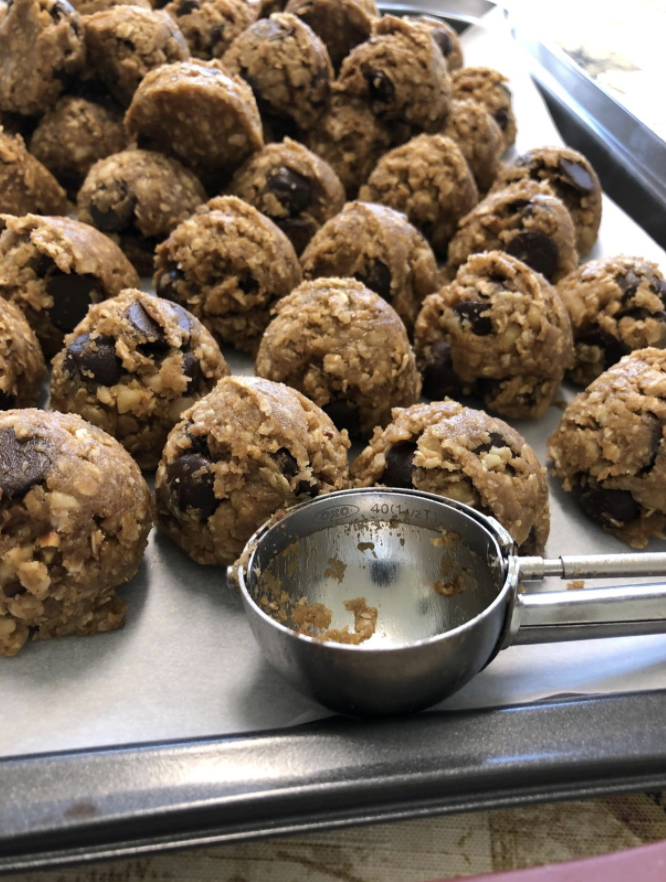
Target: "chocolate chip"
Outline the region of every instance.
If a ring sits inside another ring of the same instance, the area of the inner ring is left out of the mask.
[[[31,488],[45,479],[51,465],[51,453],[48,443],[42,439],[32,438],[22,441],[17,440],[13,427],[0,431],[0,489],[2,493],[3,499],[15,499],[24,496]]]
[[[127,310],[126,317],[137,332],[152,340],[163,338],[164,334],[163,328],[151,317],[139,301],[134,301]]]
[[[528,206],[532,208],[531,200],[520,199],[516,199],[507,205],[506,208],[508,212],[522,214]]]
[[[64,332],[71,332],[85,316],[91,303],[103,298],[100,281],[93,275],[78,275],[74,273],[64,273],[54,268],[46,279],[46,293],[54,300],[50,310],[51,321],[56,328]]]
[[[487,336],[493,332],[493,325],[490,316],[482,314],[488,312],[490,308],[488,303],[476,301],[465,301],[454,304],[451,308],[455,312],[461,317],[463,324],[468,323],[473,334],[477,336]]]
[[[390,269],[382,261],[370,259],[366,265],[364,273],[356,272],[353,277],[387,301],[391,301],[391,287],[392,277]]]
[[[590,482],[582,487],[577,487],[574,491],[575,498],[586,515],[595,522],[605,526],[616,524],[624,524],[640,518],[641,510],[629,491],[612,489],[607,489],[595,482]]]
[[[3,390],[0,390],[0,411],[8,410],[14,408],[16,401],[15,396]]]
[[[563,158],[559,162],[560,171],[567,183],[584,194],[588,194],[594,192],[595,187],[591,174],[578,162]]]
[[[224,24],[218,24],[213,27],[209,33],[208,37],[208,41],[211,48],[212,49],[219,43],[224,39],[225,31],[226,29]]]
[[[317,231],[317,226],[310,218],[273,218],[274,221],[290,240],[297,254],[300,254],[305,248]]]
[[[172,308],[176,315],[178,324],[181,329],[189,333],[192,327],[192,322],[193,316],[178,304],[173,304]]]
[[[303,480],[297,484],[295,491],[295,496],[309,495],[312,499],[319,495],[320,488],[320,484],[315,481],[313,483]]]
[[[382,103],[392,103],[395,99],[395,87],[387,75],[382,71],[374,70],[366,74],[368,85],[370,100]]]
[[[512,238],[506,246],[504,250],[509,254],[524,262],[550,280],[557,269],[559,258],[559,252],[555,242],[548,236],[539,230],[524,230]]]
[[[249,29],[259,38],[269,40],[282,40],[294,33],[294,27],[290,25],[289,26],[283,25],[277,20],[270,18],[261,19]]]
[[[454,371],[449,343],[442,341],[438,341],[432,346],[424,372],[423,379],[423,394],[434,400],[440,400],[447,396],[455,396],[461,391],[461,381]]]
[[[446,58],[453,51],[453,42],[450,35],[442,29],[437,28],[433,28],[431,34],[442,55]]]
[[[181,0],[177,10],[177,15],[180,16],[188,15],[200,8],[198,0]]]
[[[661,421],[654,413],[646,413],[647,420],[648,448],[646,452],[646,462],[636,474],[643,475],[649,472],[653,468],[657,458],[663,437],[663,431]]]
[[[75,16],[75,9],[65,0],[55,0],[54,5],[50,8],[49,13],[51,17],[56,23],[62,20],[70,19]]]
[[[100,191],[100,196],[104,197],[104,208],[99,207],[94,199],[90,202],[89,209],[94,226],[104,232],[120,232],[124,230],[132,223],[137,200],[136,195],[130,191],[128,184],[124,181],[117,181],[109,187],[103,187]]]
[[[201,367],[199,360],[191,350],[182,350],[183,354],[183,375],[188,377],[187,393],[195,392],[199,386],[202,374]]]
[[[339,430],[347,429],[350,437],[355,437],[360,434],[360,427],[358,411],[356,407],[352,405],[344,399],[340,399],[332,401],[321,408],[330,418]]]
[[[294,478],[300,471],[297,461],[289,451],[287,448],[279,448],[275,455],[275,459],[283,475],[287,478]]]
[[[492,431],[489,435],[489,442],[480,445],[471,452],[478,454],[489,452],[492,447],[501,448],[509,446],[501,434]]]
[[[666,312],[662,311],[652,312],[646,308],[642,307],[636,307],[631,309],[621,311],[615,314],[615,318],[619,321],[623,318],[630,318],[639,321],[643,321],[649,318],[661,322],[666,322]]]
[[[626,303],[636,292],[637,288],[640,286],[642,279],[632,268],[625,273],[616,277],[615,280],[623,294],[622,299],[622,303]]]
[[[417,450],[417,443],[404,441],[394,445],[389,449],[386,455],[386,466],[381,481],[385,486],[403,488],[413,488],[412,478],[414,469],[413,458]]]
[[[274,194],[282,206],[293,216],[304,212],[312,203],[313,189],[311,180],[298,172],[284,166],[281,166],[270,173],[267,178],[266,185],[268,191]]]
[[[211,460],[211,454],[207,438],[205,435],[193,435],[188,432],[187,436],[191,442],[191,452],[200,454],[207,459]]]
[[[630,351],[621,341],[609,333],[597,326],[592,326],[583,334],[578,337],[576,343],[598,348],[602,350],[604,355],[604,368],[607,369],[618,362],[620,359]]]
[[[182,510],[192,509],[199,513],[202,520],[210,517],[218,507],[220,500],[216,498],[214,491],[215,476],[211,470],[211,462],[202,456],[195,454],[185,454],[177,459],[167,467],[167,481],[174,496],[178,507]]]
[[[255,294],[259,289],[259,284],[255,277],[244,271],[238,274],[237,285],[240,290],[247,295]]]
[[[12,598],[17,596],[21,596],[27,593],[27,589],[18,581],[14,581],[4,586],[3,586],[2,590],[6,598]]]
[[[502,392],[505,380],[496,378],[478,378],[474,385],[476,394],[487,402],[491,402]]]
[[[68,346],[64,361],[64,369],[71,376],[78,373],[86,380],[90,380],[104,386],[113,386],[119,382],[123,374],[122,361],[116,354],[115,341],[111,336],[99,335],[91,339],[89,334],[84,334],[79,336]]]
[[[501,108],[494,113],[494,118],[497,123],[502,131],[505,131],[508,127],[510,116],[509,109]]]
[[[183,280],[184,274],[179,270],[175,268],[164,272],[158,277],[156,287],[156,292],[158,296],[171,301],[177,300],[179,297],[175,287],[177,283]]]

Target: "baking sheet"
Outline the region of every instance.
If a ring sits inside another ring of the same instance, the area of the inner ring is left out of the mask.
[[[299,695],[274,672],[263,659],[246,622],[239,597],[226,586],[224,569],[199,567],[154,531],[139,575],[119,592],[130,605],[124,630],[87,639],[54,640],[30,644],[17,657],[0,663],[0,756],[238,733],[293,725],[327,715],[317,704]],[[563,693],[601,693],[666,688],[666,636],[512,648],[501,653],[491,666],[442,707],[486,707],[533,700]],[[540,96],[527,75],[526,59],[504,30],[499,9],[463,36],[466,63],[496,67],[510,76],[519,128],[517,150],[561,141]],[[624,545],[600,531],[578,514],[556,483],[551,481],[552,530],[548,554],[626,550]],[[622,252],[644,256],[666,266],[666,254],[609,200],[605,200],[600,239],[591,257]],[[537,424],[514,423],[544,460],[546,439],[562,415],[555,407]],[[228,351],[229,361],[235,373],[252,373],[250,361]],[[666,543],[653,543],[651,550],[666,550]],[[563,398],[570,398],[573,391],[563,388]]]

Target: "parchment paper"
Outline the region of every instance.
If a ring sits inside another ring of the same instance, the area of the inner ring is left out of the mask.
[[[223,569],[199,567],[154,531],[139,575],[120,592],[130,606],[124,630],[85,639],[71,638],[30,644],[14,659],[0,659],[0,756],[228,734],[292,725],[326,715],[321,707],[296,693],[264,661],[246,622],[239,597],[226,586]],[[493,664],[442,708],[485,707],[533,700],[564,693],[599,693],[666,688],[666,636],[510,648],[500,654]],[[463,38],[466,63],[493,66],[509,74],[519,129],[517,149],[562,142],[538,93],[528,76],[526,58],[505,32],[500,11],[487,16],[488,27],[470,29]],[[582,518],[555,481],[551,481],[552,531],[548,554],[627,550],[625,546]],[[610,200],[606,199],[600,237],[592,257],[623,252],[644,256],[666,266],[666,254]],[[537,424],[515,423],[544,462],[546,438],[557,424],[562,412],[556,406]],[[234,353],[227,353],[234,372],[252,373],[251,361]],[[666,543],[653,543],[653,550],[666,550]],[[563,398],[570,399],[573,390],[563,388]],[[551,581],[547,588],[565,587]]]

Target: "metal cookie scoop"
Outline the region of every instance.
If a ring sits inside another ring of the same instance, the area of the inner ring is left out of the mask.
[[[416,491],[371,488],[336,492],[294,507],[282,519],[264,526],[252,537],[240,562],[229,569],[229,577],[239,585],[252,630],[268,661],[297,689],[332,709],[351,714],[386,714],[419,710],[436,703],[461,688],[508,645],[666,632],[666,584],[627,585],[581,591],[518,594],[519,581],[541,579],[550,574],[570,579],[628,575],[643,576],[666,574],[666,553],[575,556],[546,560],[536,557],[518,557],[512,538],[496,520],[460,503]]]

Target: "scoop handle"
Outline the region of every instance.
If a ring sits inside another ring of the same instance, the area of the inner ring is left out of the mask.
[[[519,577],[522,581],[539,580],[549,576],[575,579],[632,576],[649,576],[666,575],[666,553],[656,552],[652,553],[636,553],[620,554],[616,553],[587,555],[571,555],[550,559],[538,557],[518,557]]]

